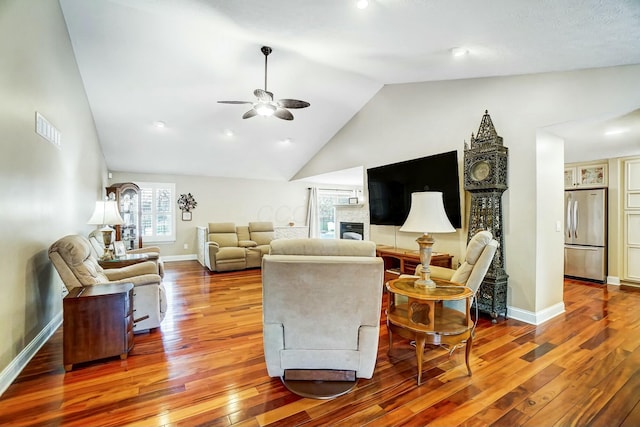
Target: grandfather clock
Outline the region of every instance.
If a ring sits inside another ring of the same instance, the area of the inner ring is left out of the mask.
[[[502,194],[508,188],[507,183],[508,148],[504,146],[502,137],[498,136],[488,112],[485,110],[477,135],[471,135],[471,144],[470,148],[465,142],[464,157],[464,189],[471,193],[471,198],[468,231],[468,241],[479,231],[488,229],[499,243],[498,247],[491,265],[476,295],[475,303],[480,311],[490,314],[494,323],[501,313],[506,317],[507,311],[507,290],[508,276],[504,269],[505,251],[503,233]]]

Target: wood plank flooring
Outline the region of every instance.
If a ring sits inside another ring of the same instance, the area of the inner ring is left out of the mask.
[[[372,380],[360,380],[354,392],[332,400],[303,399],[287,391],[277,378],[268,378],[262,353],[261,270],[215,274],[206,272],[196,261],[166,263],[165,285],[169,296],[169,311],[159,332],[135,336],[135,346],[126,361],[115,358],[79,365],[65,375],[62,364],[62,330],[57,331],[0,399],[0,425],[41,426],[46,425],[93,426],[485,426],[640,426],[640,293],[609,286],[565,280],[564,289],[566,313],[537,327],[511,319],[492,324],[487,316],[480,318],[471,356],[472,378],[466,375],[463,348],[451,355],[439,348],[426,351],[422,386],[417,387],[414,348],[398,339],[389,358],[384,312],[376,368]]]

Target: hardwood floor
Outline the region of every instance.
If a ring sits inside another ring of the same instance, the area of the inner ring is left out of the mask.
[[[79,365],[65,375],[62,363],[62,330],[57,331],[0,399],[0,425],[130,426],[296,426],[390,426],[395,425],[418,426],[635,426],[640,425],[640,293],[607,286],[571,281],[564,282],[566,313],[537,327],[511,319],[492,324],[487,316],[480,318],[471,356],[472,378],[466,375],[463,348],[456,351],[451,358],[442,348],[426,351],[422,386],[417,387],[414,349],[402,341],[395,342],[391,359],[387,354],[388,340],[383,312],[377,365],[372,380],[360,380],[354,392],[332,400],[303,399],[287,391],[277,378],[268,378],[262,352],[260,270],[215,274],[208,273],[195,261],[166,263],[165,283],[169,297],[169,312],[158,333],[135,335],[135,347],[125,361],[115,358]]]

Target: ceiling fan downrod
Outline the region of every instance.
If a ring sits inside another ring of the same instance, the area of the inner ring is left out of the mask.
[[[272,52],[272,48],[268,46],[262,46],[261,50],[265,57],[265,76],[264,89],[266,93],[267,91],[267,59],[268,55]]]

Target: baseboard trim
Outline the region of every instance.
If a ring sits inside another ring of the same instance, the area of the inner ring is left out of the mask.
[[[565,312],[564,302],[562,302],[537,312],[532,312],[512,307],[508,307],[508,317],[516,320],[535,325],[539,325]]]
[[[182,261],[193,260],[197,260],[197,254],[188,254],[184,255],[162,255],[162,260],[165,262]]]
[[[0,397],[5,392],[33,357],[62,324],[63,318],[61,310],[40,332],[9,364],[0,374]]]
[[[613,276],[607,276],[607,278],[606,283],[610,285],[615,285],[620,286],[621,283],[619,277]]]

